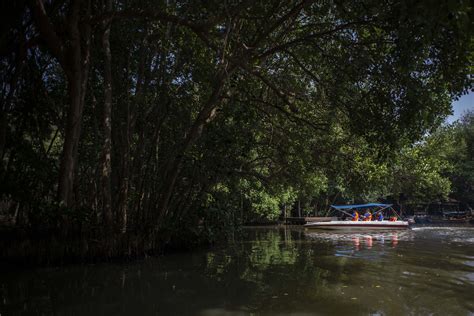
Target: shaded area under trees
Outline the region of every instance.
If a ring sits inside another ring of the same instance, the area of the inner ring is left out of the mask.
[[[319,197],[320,203],[342,197],[377,196],[397,190],[386,186],[386,178],[392,171],[394,156],[411,155],[417,149],[405,149],[441,123],[450,112],[451,99],[466,92],[472,83],[468,66],[472,64],[472,9],[468,2],[432,4],[425,0],[414,6],[406,2],[364,1],[344,4],[337,1],[190,2],[184,1],[53,1],[33,0],[1,4],[6,17],[2,22],[1,51],[2,82],[0,139],[2,212],[31,244],[15,254],[32,250],[39,235],[54,236],[59,249],[51,257],[71,256],[76,258],[138,255],[171,244],[184,244],[217,238],[235,224],[256,216],[274,217],[284,205],[300,200]]]

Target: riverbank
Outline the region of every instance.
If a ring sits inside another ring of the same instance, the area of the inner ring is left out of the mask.
[[[29,267],[34,266],[63,265],[68,264],[119,261],[127,261],[179,251],[188,251],[195,248],[209,245],[209,241],[203,237],[198,236],[195,232],[183,230],[178,233],[164,230],[160,231],[115,233],[104,234],[91,231],[70,231],[66,232],[54,230],[32,231],[11,228],[6,230],[0,230],[0,256],[1,262]]]

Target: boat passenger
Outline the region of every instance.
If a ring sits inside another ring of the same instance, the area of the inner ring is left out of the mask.
[[[352,221],[359,221],[359,214],[358,212],[354,210],[352,216]]]
[[[363,221],[371,221],[372,219],[372,215],[370,211],[368,209],[364,215],[364,217]]]
[[[389,221],[393,221],[391,222],[397,221],[397,217],[393,216],[391,217],[390,217]]]
[[[376,216],[377,220],[378,221],[383,221],[384,218],[382,212],[378,211],[380,212],[377,212],[377,218]]]

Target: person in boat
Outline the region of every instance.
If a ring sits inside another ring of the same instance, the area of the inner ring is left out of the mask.
[[[393,217],[389,217],[391,218],[388,220],[392,222],[397,221],[397,217],[395,216],[391,216]]]
[[[376,215],[377,222],[378,221],[383,221],[384,218],[382,212],[380,211],[378,211]]]
[[[372,219],[372,215],[370,211],[368,210],[367,210],[364,215],[363,221],[371,221]]]
[[[352,221],[359,221],[359,213],[355,210],[354,209],[352,216]]]

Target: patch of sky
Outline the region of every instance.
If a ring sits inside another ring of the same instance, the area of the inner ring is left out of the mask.
[[[472,90],[471,92],[467,94],[462,96],[457,100],[453,101],[452,104],[453,114],[447,117],[446,122],[450,124],[459,119],[466,113],[469,111],[474,111],[474,93]]]
[[[182,74],[172,79],[172,84],[179,85],[183,84],[189,81],[191,81],[191,75],[189,74]]]

